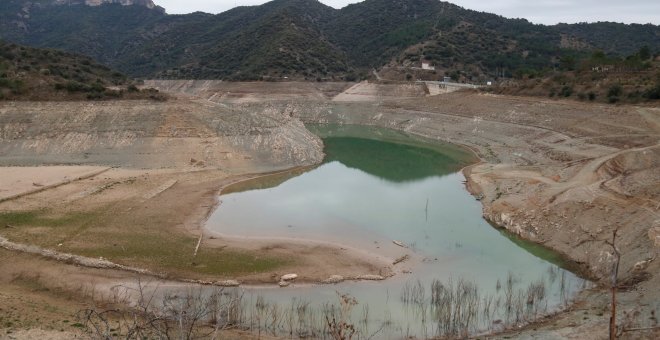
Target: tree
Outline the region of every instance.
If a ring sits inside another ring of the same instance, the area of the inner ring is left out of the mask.
[[[618,284],[618,276],[619,266],[621,255],[620,251],[616,245],[616,240],[618,228],[613,231],[612,242],[604,241],[611,246],[613,250],[614,260],[612,265],[611,282],[611,295],[612,299],[611,304],[610,329],[609,336],[610,340],[615,340],[617,337],[616,312],[616,295]]]
[[[651,58],[652,55],[649,47],[645,45],[646,46],[641,47],[638,53],[639,58],[643,61],[645,61]]]

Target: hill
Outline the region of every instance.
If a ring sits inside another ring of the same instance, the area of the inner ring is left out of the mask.
[[[382,73],[394,79],[441,79],[447,75],[457,80],[477,82],[552,69],[569,56],[584,56],[601,49],[609,56],[625,56],[649,45],[654,54],[660,45],[660,27],[653,25],[631,25],[604,23],[545,26],[533,24],[523,19],[508,19],[497,15],[469,10],[449,3],[435,0],[368,0],[337,10],[313,0],[275,0],[259,6],[239,7],[217,15],[197,12],[185,15],[169,15],[149,1],[142,3],[108,0],[97,6],[88,6],[80,0],[69,6],[62,6],[60,0],[5,0],[0,6],[0,38],[37,47],[55,47],[84,54],[133,76],[140,77],[252,80],[304,79],[309,80],[353,79],[367,77],[373,69],[382,69]],[[434,66],[435,70],[421,71],[422,62]]]
[[[50,49],[37,49],[0,41],[0,100],[62,100],[126,98],[131,99],[151,98],[160,100],[164,98],[153,90],[139,90],[127,76],[97,63],[88,57]]]
[[[540,96],[563,98],[571,98],[584,101],[613,103],[637,103],[660,99],[660,57],[655,57],[651,55],[648,48],[643,48],[636,52],[624,58],[617,58],[607,57],[602,51],[598,51],[586,57],[567,60],[556,70],[550,72],[524,75],[520,74],[516,77],[499,83],[495,86],[485,89],[488,91],[505,94]]]

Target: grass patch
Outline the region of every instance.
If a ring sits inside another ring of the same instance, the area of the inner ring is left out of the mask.
[[[225,277],[232,277],[236,275],[256,273],[271,271],[291,263],[291,260],[272,256],[265,256],[255,252],[246,252],[230,251],[217,248],[201,247],[195,258],[193,254],[197,239],[183,235],[173,235],[166,233],[144,233],[140,232],[132,234],[118,233],[93,232],[78,240],[73,252],[92,257],[103,257],[122,264],[147,268],[157,272],[162,272],[182,277],[216,276]],[[99,244],[99,240],[108,240],[103,244]],[[96,247],[87,247],[88,244],[96,244]]]
[[[26,211],[24,212],[8,212],[0,213],[0,225],[5,226],[17,226],[30,225],[35,223],[38,218],[36,212],[32,211]]]
[[[240,275],[267,272],[291,264],[294,260],[273,256],[267,256],[257,252],[232,251],[202,246],[195,258],[193,254],[197,239],[181,232],[172,232],[156,223],[146,224],[138,219],[123,218],[109,209],[88,212],[76,212],[60,215],[43,210],[0,213],[0,229],[3,235],[12,241],[36,245],[61,251],[95,258],[102,257],[117,263],[146,269],[179,277],[197,278],[222,277],[230,278]],[[9,224],[12,228],[2,228]]]
[[[74,224],[78,225],[82,222],[89,219],[92,214],[90,213],[73,213],[57,217],[48,217],[46,211],[21,211],[19,212],[6,212],[0,213],[0,225],[16,227],[25,226],[56,227],[60,227],[69,226]]]
[[[60,215],[56,215],[44,210],[35,210],[33,211],[22,211],[6,212],[0,213],[0,229],[4,235],[13,241],[27,243],[45,247],[53,247],[72,238],[81,233],[88,228],[98,225],[103,216],[101,211],[83,212],[76,212]]]

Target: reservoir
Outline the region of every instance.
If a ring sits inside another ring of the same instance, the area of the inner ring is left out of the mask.
[[[343,320],[355,330],[355,338],[390,338],[476,335],[516,326],[563,307],[588,283],[567,270],[558,255],[491,226],[481,215],[481,204],[465,190],[462,168],[477,161],[472,154],[460,147],[427,140],[391,130],[353,126],[308,126],[324,140],[326,157],[324,163],[312,169],[265,177],[228,187],[220,197],[221,204],[208,221],[206,227],[222,236],[304,240],[330,243],[376,253],[386,244],[390,247],[393,241],[400,243],[414,254],[408,261],[409,270],[382,281],[347,281],[333,285],[293,285],[286,288],[272,287],[240,287],[242,299],[252,324],[255,313],[264,313],[257,319],[285,319],[295,313],[298,326],[305,327],[305,335],[322,337],[333,321]],[[258,326],[260,331],[282,335],[292,332],[293,325],[276,321]],[[301,305],[306,316],[300,316]]]

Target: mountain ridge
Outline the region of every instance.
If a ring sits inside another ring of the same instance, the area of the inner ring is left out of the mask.
[[[498,15],[469,10],[447,2],[432,0],[366,0],[337,10],[314,0],[276,0],[257,6],[241,6],[216,15],[199,12],[182,15],[169,15],[149,5],[127,6],[133,4],[154,3],[149,0],[71,0],[77,3],[95,2],[95,6],[32,6],[27,17],[21,10],[28,1],[8,0],[0,6],[0,38],[37,47],[59,48],[88,55],[101,62],[137,77],[183,78],[207,78],[233,80],[264,80],[294,78],[311,80],[356,79],[371,73],[371,69],[403,69],[418,68],[425,62],[436,67],[436,71],[425,76],[440,79],[444,76],[459,74],[463,78],[474,81],[530,70],[553,68],[566,56],[588,54],[595,50],[621,56],[631,54],[646,44],[656,51],[660,43],[660,25],[629,25],[612,23],[543,25],[533,24],[524,19],[508,19]],[[62,0],[40,0],[51,4]]]

